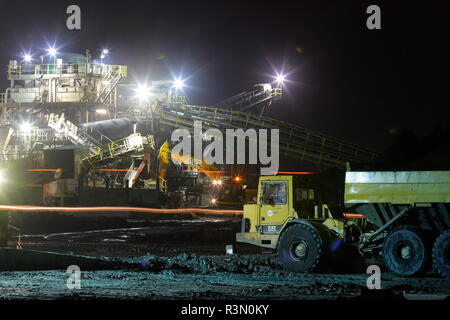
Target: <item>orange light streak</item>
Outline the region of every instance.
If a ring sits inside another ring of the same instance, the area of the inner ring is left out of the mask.
[[[346,218],[351,218],[364,219],[365,217],[364,215],[355,213],[343,213],[343,216]]]
[[[281,174],[298,175],[304,175],[317,174],[317,172],[313,172],[301,171],[298,172],[294,171],[277,171],[279,172],[274,172],[274,174]]]
[[[6,205],[0,205],[0,210],[7,210],[23,212],[69,212],[73,213],[94,212],[133,212],[146,213],[165,214],[188,213],[192,213],[224,215],[242,215],[244,210],[228,210],[212,209],[194,208],[172,209],[143,208],[141,207],[116,207],[112,206],[90,207],[48,207],[44,206]]]

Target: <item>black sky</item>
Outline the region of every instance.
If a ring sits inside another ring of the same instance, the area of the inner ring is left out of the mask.
[[[47,47],[47,43],[60,45],[60,51],[83,53],[88,47],[95,56],[105,46],[111,50],[110,63],[129,65],[130,80],[171,79],[171,72],[188,78],[190,103],[208,105],[248,88],[257,83],[273,81],[268,75],[274,72],[271,64],[279,70],[296,71],[289,75],[288,94],[273,106],[269,115],[377,150],[383,149],[391,140],[390,129],[412,128],[419,134],[424,134],[439,126],[448,126],[449,52],[449,1],[422,1],[417,3],[403,1],[344,1],[133,1],[77,1],[0,1],[0,60],[4,66],[12,59],[18,59],[23,51],[39,52]],[[71,4],[80,5],[82,13],[82,30],[70,32],[66,27],[66,7]],[[371,4],[380,5],[382,14],[382,29],[373,31],[366,28],[366,7]],[[7,87],[6,73],[1,80],[1,92]]]

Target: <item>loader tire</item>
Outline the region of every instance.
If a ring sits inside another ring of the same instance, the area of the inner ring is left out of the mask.
[[[424,237],[414,226],[404,225],[396,228],[391,231],[384,242],[382,254],[388,268],[397,275],[404,276],[414,276],[422,273],[427,269],[430,255],[428,246]]]
[[[305,273],[314,271],[318,265],[323,251],[323,242],[318,232],[312,227],[305,224],[294,224],[286,229],[281,235],[278,246],[278,257],[283,266],[290,272]]]
[[[443,277],[450,278],[450,228],[449,230],[443,231],[436,239],[434,243],[432,251],[433,263],[434,267]]]

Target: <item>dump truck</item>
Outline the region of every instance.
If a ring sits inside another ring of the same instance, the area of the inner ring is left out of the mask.
[[[433,268],[444,277],[450,277],[449,255],[450,251],[450,171],[386,171],[368,172],[346,171],[341,210],[331,210],[310,179],[306,180],[300,176],[285,175],[275,176],[263,176],[259,177],[257,200],[255,204],[244,205],[244,213],[240,232],[236,234],[236,241],[276,250],[281,263],[288,271],[304,273],[312,272],[324,265],[331,265],[342,248],[350,246],[363,256],[382,256],[388,269],[401,276],[414,276],[422,274]]]

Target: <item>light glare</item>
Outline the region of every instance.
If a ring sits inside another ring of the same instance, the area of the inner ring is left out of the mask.
[[[285,75],[281,74],[277,74],[276,78],[276,82],[279,84],[281,84],[286,80]]]
[[[58,51],[54,48],[52,47],[47,50],[49,55],[54,56],[56,56],[57,52]]]
[[[29,54],[25,54],[23,57],[25,62],[27,63],[31,62],[32,58],[33,57]]]
[[[149,96],[150,92],[149,91],[149,87],[148,87],[144,85],[140,85],[136,90],[136,97],[141,100],[146,100]]]
[[[24,132],[22,133],[27,133],[31,132],[32,126],[32,124],[28,122],[23,122],[19,127],[20,131]]]
[[[98,114],[102,114],[103,115],[107,114],[108,111],[105,109],[96,109],[96,113]]]
[[[184,81],[180,79],[175,79],[174,84],[175,88],[177,89],[181,89],[184,85]]]

